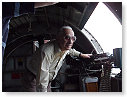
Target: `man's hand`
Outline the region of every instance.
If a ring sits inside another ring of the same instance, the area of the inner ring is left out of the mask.
[[[92,54],[80,54],[80,57],[83,58],[90,58],[91,55],[92,57]]]

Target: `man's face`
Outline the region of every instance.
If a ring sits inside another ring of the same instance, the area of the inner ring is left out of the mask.
[[[73,30],[69,29],[64,29],[65,33],[60,37],[60,43],[59,41],[61,50],[67,50],[71,49],[71,46],[72,48],[74,41],[75,43],[76,37],[75,38],[74,34]]]

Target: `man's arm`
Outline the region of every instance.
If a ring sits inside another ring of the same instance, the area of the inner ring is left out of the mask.
[[[47,92],[47,88],[49,83],[49,62],[47,56],[43,51],[41,54],[42,61],[41,59],[41,64],[38,71],[37,76],[36,80],[37,78],[37,87],[36,88],[38,92]]]
[[[69,55],[78,57],[85,58],[91,58],[89,57],[93,55],[91,54],[84,54],[80,52],[75,50],[76,49],[70,49],[69,51]]]
[[[82,58],[90,58],[91,55],[92,57],[92,54],[83,54],[81,52],[79,56]]]

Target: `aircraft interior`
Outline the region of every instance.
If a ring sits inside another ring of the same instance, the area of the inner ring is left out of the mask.
[[[2,92],[22,92],[22,76],[26,68],[26,64],[28,64],[29,60],[33,54],[39,47],[45,43],[54,39],[57,35],[58,30],[61,26],[66,25],[71,26],[74,31],[77,38],[76,42],[74,43],[73,48],[83,53],[93,54],[90,59],[84,59],[70,56],[66,56],[65,60],[61,68],[58,73],[57,77],[52,81],[51,88],[53,92],[122,92],[122,54],[122,48],[113,48],[113,54],[109,54],[105,53],[103,49],[97,40],[88,29],[85,29],[84,26],[88,20],[98,4],[98,2],[59,2],[59,3],[45,7],[35,8],[35,13],[29,13],[23,14],[17,17],[13,17],[10,21],[9,28],[9,33],[7,43],[5,50],[2,66]],[[110,10],[122,25],[122,2],[103,2]],[[120,68],[121,72],[112,77],[112,68]]]

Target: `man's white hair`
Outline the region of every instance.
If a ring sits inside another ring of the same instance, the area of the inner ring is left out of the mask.
[[[60,29],[60,31],[63,31],[63,29],[71,29],[71,30],[73,29],[69,26],[62,26]]]
[[[59,35],[63,35],[64,31],[64,29],[69,29],[73,31],[73,29],[69,26],[62,26],[59,31],[58,34]]]

